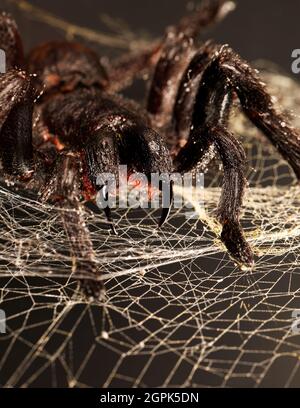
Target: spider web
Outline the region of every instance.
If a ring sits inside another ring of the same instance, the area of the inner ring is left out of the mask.
[[[47,386],[92,387],[195,386],[300,386],[300,337],[291,331],[293,311],[300,308],[300,293],[299,245],[300,225],[299,209],[300,191],[288,167],[237,111],[232,120],[235,130],[242,135],[249,159],[249,187],[246,197],[243,220],[247,236],[255,251],[257,261],[253,271],[241,271],[228,256],[219,241],[212,215],[221,190],[214,186],[219,175],[216,166],[206,178],[211,186],[205,189],[205,218],[188,220],[184,210],[174,210],[167,225],[159,234],[155,229],[157,214],[150,211],[134,210],[117,213],[119,237],[110,235],[102,215],[87,213],[87,224],[91,232],[99,275],[105,282],[106,293],[101,300],[92,302],[85,300],[72,276],[72,262],[68,250],[69,245],[60,221],[60,210],[45,205],[3,186],[0,190],[0,217],[1,229],[0,246],[1,308],[7,313],[7,334],[0,336],[0,369],[2,386],[18,387]],[[290,95],[279,101],[291,112],[297,101],[300,87],[288,78],[275,73],[265,74],[274,94]],[[300,120],[291,114],[296,125]]]
[[[88,301],[82,294],[72,271],[72,260],[69,254],[69,244],[62,226],[60,209],[40,204],[34,197],[10,189],[4,182],[0,187],[0,307],[6,314],[6,334],[0,334],[0,385],[6,387],[50,386],[55,387],[162,387],[247,386],[252,387],[275,386],[300,387],[300,335],[292,332],[292,313],[300,308],[300,251],[299,247],[300,225],[299,206],[300,190],[290,169],[265,140],[247,121],[236,108],[232,118],[233,131],[243,140],[249,162],[249,187],[245,199],[243,222],[247,237],[256,254],[256,265],[252,271],[241,271],[228,256],[218,238],[219,228],[212,217],[220,194],[220,176],[219,163],[215,163],[206,174],[205,213],[199,210],[199,219],[186,217],[186,209],[174,210],[163,231],[157,232],[156,225],[158,213],[152,211],[132,210],[115,212],[119,236],[112,237],[102,215],[86,212],[86,221],[91,233],[99,275],[106,288],[105,295],[98,301]],[[284,107],[292,122],[300,128],[300,119],[293,112],[299,105],[300,86],[292,80],[268,68],[264,75],[272,94],[277,95],[279,105]]]

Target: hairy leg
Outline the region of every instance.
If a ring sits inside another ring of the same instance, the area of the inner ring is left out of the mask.
[[[19,176],[25,178],[31,176],[32,164],[32,119],[34,99],[34,93],[31,83],[31,79],[25,72],[18,70],[24,67],[24,55],[22,42],[15,21],[7,13],[0,13],[0,48],[5,52],[6,66],[6,73],[0,74],[0,143],[1,141],[0,153],[3,169],[6,174]]]
[[[81,175],[80,162],[80,157],[73,154],[67,154],[63,153],[58,158],[56,162],[51,176],[46,184],[40,191],[42,202],[53,202],[61,210],[61,219],[70,244],[73,267],[71,277],[78,280],[85,295],[89,298],[98,298],[103,288],[102,284],[97,273],[97,267],[92,243],[89,230],[85,223],[85,211],[83,206],[80,202],[81,188],[81,184],[80,179]]]
[[[116,59],[108,69],[109,70],[110,84],[108,90],[111,92],[117,92],[131,85],[134,79],[150,72],[157,64],[163,52],[165,44],[165,40],[161,41],[157,40],[149,47],[145,50],[137,53],[133,52]],[[196,39],[205,29],[226,17],[226,15],[234,9],[234,2],[227,0],[205,0],[200,3],[198,8],[185,17],[176,25],[168,28],[167,32],[178,36],[181,34],[188,38]]]
[[[149,94],[147,108],[148,111],[151,115],[153,124],[159,129],[164,129],[169,126],[172,120],[172,114],[178,88],[183,74],[186,68],[188,63],[194,54],[194,43],[192,39],[186,36],[181,33],[177,34],[170,32],[167,36],[160,58],[156,66],[152,83]]]
[[[241,208],[247,182],[245,177],[246,157],[243,147],[227,129],[229,114],[232,102],[232,87],[230,82],[222,75],[217,76],[213,65],[203,73],[202,83],[197,95],[194,114],[192,118],[192,124],[194,128],[185,146],[180,150],[175,162],[176,168],[183,173],[192,170],[201,162],[211,147],[215,149],[223,163],[224,177],[221,197],[216,216],[222,226],[221,240],[227,248],[230,255],[241,265],[252,266],[254,261],[253,253],[245,238],[240,221]]]
[[[237,94],[240,100],[243,110],[250,119],[266,136],[293,168],[298,178],[300,178],[300,135],[298,131],[289,125],[284,117],[276,111],[271,98],[255,72],[235,53],[228,46],[216,47],[214,54],[210,56],[211,61],[200,76],[199,87],[197,81],[197,64],[189,74],[191,82],[187,82],[198,90],[192,90],[195,97],[194,103],[187,95],[188,102],[193,108],[192,113],[187,117],[183,107],[178,111],[185,115],[183,118],[177,117],[178,123],[191,123],[192,131],[185,146],[180,150],[175,162],[178,169],[183,172],[194,168],[202,159],[212,144],[220,155],[224,167],[224,182],[221,199],[217,214],[218,218],[223,225],[223,229],[221,237],[230,253],[238,262],[250,265],[253,259],[250,248],[246,242],[239,222],[240,210],[246,183],[244,173],[246,159],[239,144],[227,130],[233,91]],[[194,83],[193,75],[196,79]]]
[[[228,111],[228,103],[230,107],[230,96],[233,92],[238,95],[242,107],[245,113],[255,126],[260,129],[294,170],[296,175],[300,180],[300,132],[289,124],[287,120],[275,107],[271,97],[255,71],[233,51],[227,46],[216,46],[214,54],[210,56],[211,62],[198,77],[196,65],[188,73],[191,79],[187,84],[193,88],[191,95],[179,94],[176,111],[175,122],[179,128],[183,126],[185,138],[189,125],[195,129],[209,121],[213,127],[220,121],[218,108],[221,114]],[[222,88],[226,85],[228,90],[226,99],[221,103],[223,96]],[[187,106],[193,106],[190,115],[185,111],[184,102]],[[228,113],[224,122],[227,127]],[[195,95],[194,104],[191,98]],[[195,72],[195,83],[193,78]],[[198,80],[200,84],[197,88]]]
[[[241,265],[252,266],[254,261],[253,253],[245,238],[240,221],[241,208],[247,182],[245,176],[246,156],[243,148],[233,135],[223,127],[218,127],[202,126],[193,132],[188,143],[179,154],[177,161],[178,167],[178,171],[185,172],[192,169],[189,164],[191,155],[197,164],[203,159],[211,146],[215,148],[220,157],[223,164],[224,173],[224,177],[220,202],[216,213],[216,217],[222,226],[221,239],[231,256]]]
[[[243,110],[247,116],[257,128],[261,130],[268,139],[290,165],[300,181],[300,132],[289,124],[286,117],[277,111],[272,100],[265,87],[254,70],[233,51],[228,47],[224,47],[215,62],[216,67],[219,73],[226,77],[231,83],[240,100]]]
[[[30,176],[32,171],[32,159],[33,155],[32,148],[32,120],[34,97],[30,79],[23,71],[10,70],[8,73],[0,75],[0,143],[1,141],[0,154],[3,168],[5,172],[10,175],[14,175],[26,178]]]
[[[181,80],[177,95],[173,113],[173,128],[175,140],[173,146],[173,154],[177,154],[179,151],[186,143],[190,134],[193,119],[193,115],[196,97],[203,77],[203,74],[211,61],[213,55],[217,51],[218,47],[210,42],[206,42],[196,53],[189,64]],[[213,82],[210,86],[214,86]]]

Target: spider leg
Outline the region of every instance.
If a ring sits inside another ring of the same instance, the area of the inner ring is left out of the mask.
[[[187,36],[192,38],[196,38],[206,29],[212,25],[217,23],[221,21],[231,12],[235,9],[235,0],[202,0],[199,6],[192,12],[188,15],[182,18],[178,25],[174,27],[178,33],[183,32]]]
[[[247,183],[245,176],[245,170],[246,156],[243,148],[233,135],[223,127],[217,127],[203,126],[193,132],[188,143],[180,152],[177,159],[178,167],[178,171],[185,172],[193,167],[192,164],[200,163],[211,146],[215,147],[223,163],[224,173],[224,178],[220,202],[216,214],[217,218],[223,227],[221,235],[221,239],[232,257],[241,265],[252,266],[254,261],[252,250],[246,240],[240,222],[240,213],[244,194]],[[189,159],[193,156],[193,162]]]
[[[0,13],[0,49],[4,51],[5,61],[5,72],[0,75],[0,140],[1,144],[0,153],[3,168],[6,174],[20,176],[26,178],[30,176],[32,168],[32,119],[34,99],[34,94],[31,82],[31,78],[24,72],[18,69],[25,67],[24,58],[23,47],[16,23],[12,17],[5,13]]]
[[[80,187],[81,167],[80,158],[71,153],[69,154],[62,153],[58,158],[56,162],[51,176],[45,186],[41,189],[40,193],[42,202],[53,202],[61,211],[61,217],[63,225],[71,246],[71,254],[73,262],[73,269],[74,277],[79,277],[80,286],[87,298],[99,298],[103,287],[102,283],[97,278],[97,270],[94,252],[89,230],[85,224],[84,213],[84,208],[80,203],[81,185]]]
[[[156,67],[148,98],[147,111],[151,114],[152,120],[156,127],[164,129],[168,125],[171,123],[174,104],[180,81],[188,63],[194,54],[194,44],[192,39],[181,33],[177,34],[170,32],[167,36],[161,55]]]
[[[212,57],[219,47],[213,44],[210,41],[206,43],[199,49],[190,62],[181,80],[174,106],[173,117],[173,125],[176,141],[175,139],[173,148],[175,155],[186,143],[191,131],[192,118],[194,110],[195,102],[196,98],[203,75],[210,62]]]
[[[134,79],[150,72],[153,67],[155,67],[164,51],[165,39],[162,41],[154,41],[147,49],[137,52],[133,52],[117,58],[108,69],[110,78],[108,90],[111,92],[117,92],[131,85]],[[168,28],[168,32],[171,36],[173,34],[177,36],[184,35],[186,38],[195,39],[207,28],[225,18],[227,14],[234,9],[234,2],[227,0],[203,0],[197,9],[185,16],[178,24]]]
[[[223,47],[215,63],[217,65],[218,71],[230,81],[240,100],[243,109],[245,113],[255,126],[261,130],[282,156],[290,165],[300,181],[300,133],[288,123],[286,118],[276,110],[271,97],[253,69],[234,52],[229,47]]]
[[[4,170],[7,174],[20,176],[26,178],[30,176],[32,172],[32,161],[33,157],[32,144],[32,117],[33,113],[34,97],[30,78],[22,71],[11,70],[6,73],[0,75],[0,105],[1,109],[0,116],[0,139],[1,145],[0,150],[0,154]]]
[[[108,87],[107,90],[111,93],[117,93],[131,86],[135,79],[140,78],[144,75],[148,74],[152,68],[156,65],[160,55],[162,46],[159,41],[151,44],[150,48],[137,52],[126,53],[120,57],[115,59],[107,68],[109,79]]]
[[[188,139],[187,143],[179,153],[175,161],[177,168],[183,172],[191,169],[199,163],[212,144],[218,152],[224,165],[224,180],[222,194],[217,214],[223,228],[221,237],[229,252],[238,262],[248,265],[252,265],[253,257],[251,250],[244,237],[239,221],[240,209],[246,184],[244,173],[246,159],[240,145],[227,130],[233,91],[237,94],[239,98],[244,111],[249,118],[266,136],[288,162],[300,180],[300,135],[298,131],[289,125],[284,117],[276,111],[272,99],[254,71],[235,53],[228,46],[216,47],[212,56],[208,51],[207,58],[212,60],[203,71],[200,60],[200,67],[192,62],[188,68],[182,83],[191,87],[191,96],[184,92],[184,87],[179,91],[175,108],[175,122],[179,131],[183,131],[184,139],[188,132],[188,124],[194,130]],[[192,107],[192,115],[185,111],[184,105]],[[197,55],[193,60],[197,62]]]
[[[232,50],[227,46],[213,46],[212,51],[215,55],[210,54],[211,62],[205,69],[203,73],[197,74],[198,67],[192,61],[187,70],[177,97],[174,113],[176,127],[183,140],[183,146],[186,141],[189,126],[196,128],[202,125],[205,115],[211,115],[215,112],[213,99],[209,99],[208,94],[214,87],[220,86],[220,79],[225,83],[230,84],[231,89],[238,95],[242,107],[245,113],[255,126],[260,129],[293,169],[298,179],[300,179],[300,136],[299,131],[292,127],[284,116],[277,111],[271,97],[253,69]],[[191,114],[186,110],[192,106]],[[189,92],[185,91],[187,85]],[[197,56],[193,59],[197,61]]]
[[[240,215],[243,198],[247,182],[245,177],[246,157],[243,147],[227,129],[229,114],[232,102],[232,85],[223,75],[216,76],[215,68],[212,64],[205,72],[202,84],[198,92],[193,120],[194,130],[191,134],[186,145],[180,151],[175,161],[175,165],[180,172],[190,171],[198,165],[212,146],[217,151],[223,164],[224,172],[223,186],[219,205],[217,211],[217,218],[222,225],[221,239],[227,248],[230,254],[238,263],[248,266],[252,266],[254,261],[253,253],[245,238],[240,221]]]

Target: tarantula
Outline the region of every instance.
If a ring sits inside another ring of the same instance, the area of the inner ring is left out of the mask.
[[[29,188],[39,191],[41,200],[54,202],[63,209],[74,209],[78,211],[62,211],[63,224],[70,241],[77,275],[85,292],[90,296],[98,296],[101,290],[88,229],[85,225],[82,202],[94,199],[97,191],[107,195],[105,186],[98,186],[96,181],[98,173],[116,173],[120,163],[128,164],[130,169],[141,172],[150,177],[151,173],[170,173],[174,170],[184,173],[193,169],[202,161],[212,146],[223,162],[224,176],[222,193],[216,216],[222,227],[221,239],[231,256],[241,265],[252,266],[254,262],[253,252],[246,240],[240,222],[240,211],[247,182],[245,177],[246,159],[243,147],[228,129],[229,116],[234,98],[238,97],[244,112],[257,128],[261,130],[287,161],[300,179],[300,136],[275,109],[271,98],[254,70],[229,47],[207,42],[198,46],[196,39],[203,29],[224,16],[232,3],[225,0],[204,0],[198,9],[175,26],[168,29],[164,39],[143,52],[123,57],[104,68],[95,52],[83,45],[69,42],[50,42],[36,47],[25,60],[21,38],[13,18],[3,12],[0,18],[0,46],[6,53],[8,71],[0,76],[0,134],[1,144],[0,153],[4,176],[17,178]],[[154,71],[146,109],[117,94],[142,73],[150,69]],[[163,209],[160,227],[168,217],[169,209]],[[108,208],[105,215],[112,225],[111,214]]]

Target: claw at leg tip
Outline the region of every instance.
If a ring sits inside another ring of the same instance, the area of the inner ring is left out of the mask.
[[[104,210],[104,211],[107,221],[110,225],[112,234],[116,236],[118,236],[118,233],[115,227],[112,216],[111,211],[109,207],[105,207]],[[107,186],[105,185],[103,185],[100,190],[102,197],[103,202],[109,203],[108,202],[108,193]]]
[[[116,229],[112,218],[110,209],[108,207],[104,210],[107,221],[110,225],[111,231],[113,235],[117,236],[118,234],[117,230]]]
[[[171,208],[174,201],[174,185],[173,181],[171,181],[169,187],[169,192],[170,196],[169,197],[169,203],[168,207],[164,207],[162,210],[162,212],[160,220],[158,224],[158,229],[161,229],[163,226],[167,221],[169,217],[171,212]],[[164,195],[166,193],[161,185],[161,190]]]
[[[111,231],[113,235],[118,236],[119,235],[113,223],[111,223]]]
[[[163,209],[161,217],[158,225],[158,229],[161,229],[168,219],[168,218],[170,214],[171,208],[169,207],[170,208],[165,208]]]

